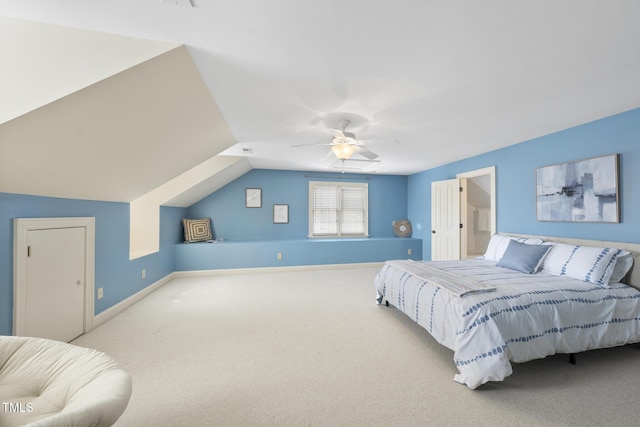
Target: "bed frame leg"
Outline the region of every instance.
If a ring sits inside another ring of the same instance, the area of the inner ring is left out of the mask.
[[[389,303],[386,299],[385,301],[385,306],[388,307],[389,307]]]
[[[569,356],[569,360],[570,364],[576,365],[576,354],[574,353],[570,353]]]

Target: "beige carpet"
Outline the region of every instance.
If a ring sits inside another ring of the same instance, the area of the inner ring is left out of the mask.
[[[453,353],[439,344],[396,309],[376,305],[373,280],[378,268],[363,268],[276,272],[175,279],[92,332],[74,340],[74,344],[97,348],[113,356],[133,376],[133,393],[129,406],[116,426],[482,426],[486,425],[559,426],[638,425],[640,396],[640,346],[629,346],[579,354],[577,365],[569,365],[567,356],[559,355],[514,366],[514,374],[504,382],[488,384],[474,391],[454,382]]]

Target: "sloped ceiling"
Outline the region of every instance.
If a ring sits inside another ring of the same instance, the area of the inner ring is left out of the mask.
[[[84,30],[65,26],[5,17],[0,16],[0,57],[2,61],[0,85],[0,92],[4,101],[0,103],[0,124],[68,95],[97,82],[177,47],[182,43],[153,41],[95,31]]]
[[[44,105],[0,125],[0,191],[15,193],[111,201],[131,202],[233,145],[235,141],[184,45],[168,48],[152,50],[151,58],[141,61],[125,53],[116,68],[108,66],[108,71],[96,65],[103,72],[87,73],[87,79],[65,87],[72,92],[54,102],[46,102],[58,95],[50,94],[38,101]],[[70,62],[80,61],[87,44],[83,43],[74,57],[69,46],[65,48]],[[94,32],[84,34],[78,30],[77,38],[92,37]],[[99,79],[88,86],[89,79]],[[39,70],[46,74],[47,68]]]
[[[0,0],[0,15],[103,31],[130,37],[184,43],[236,141],[224,154],[246,157],[252,167],[261,168],[331,171],[332,159],[320,162],[329,147],[292,148],[292,145],[328,142],[339,117],[350,118],[352,131],[361,138],[396,139],[399,144],[371,143],[370,148],[381,156],[361,171],[365,172],[409,174],[640,107],[640,24],[640,1],[628,0],[593,1],[589,0],[465,0],[337,1],[191,0],[192,7],[173,6],[161,0]]]
[[[467,198],[467,202],[476,208],[483,207],[489,207],[491,204],[491,200],[490,177],[487,175],[481,175],[481,176],[468,179],[467,184],[469,188]]]

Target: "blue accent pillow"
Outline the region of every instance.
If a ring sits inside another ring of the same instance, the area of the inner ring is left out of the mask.
[[[503,256],[496,265],[529,274],[537,272],[541,264],[544,257],[552,246],[548,245],[534,245],[522,243],[512,240],[509,244]]]

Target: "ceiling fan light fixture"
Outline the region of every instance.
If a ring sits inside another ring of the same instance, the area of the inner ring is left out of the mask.
[[[350,159],[355,152],[357,148],[353,145],[345,143],[340,144],[332,145],[331,149],[338,159],[346,160]]]

